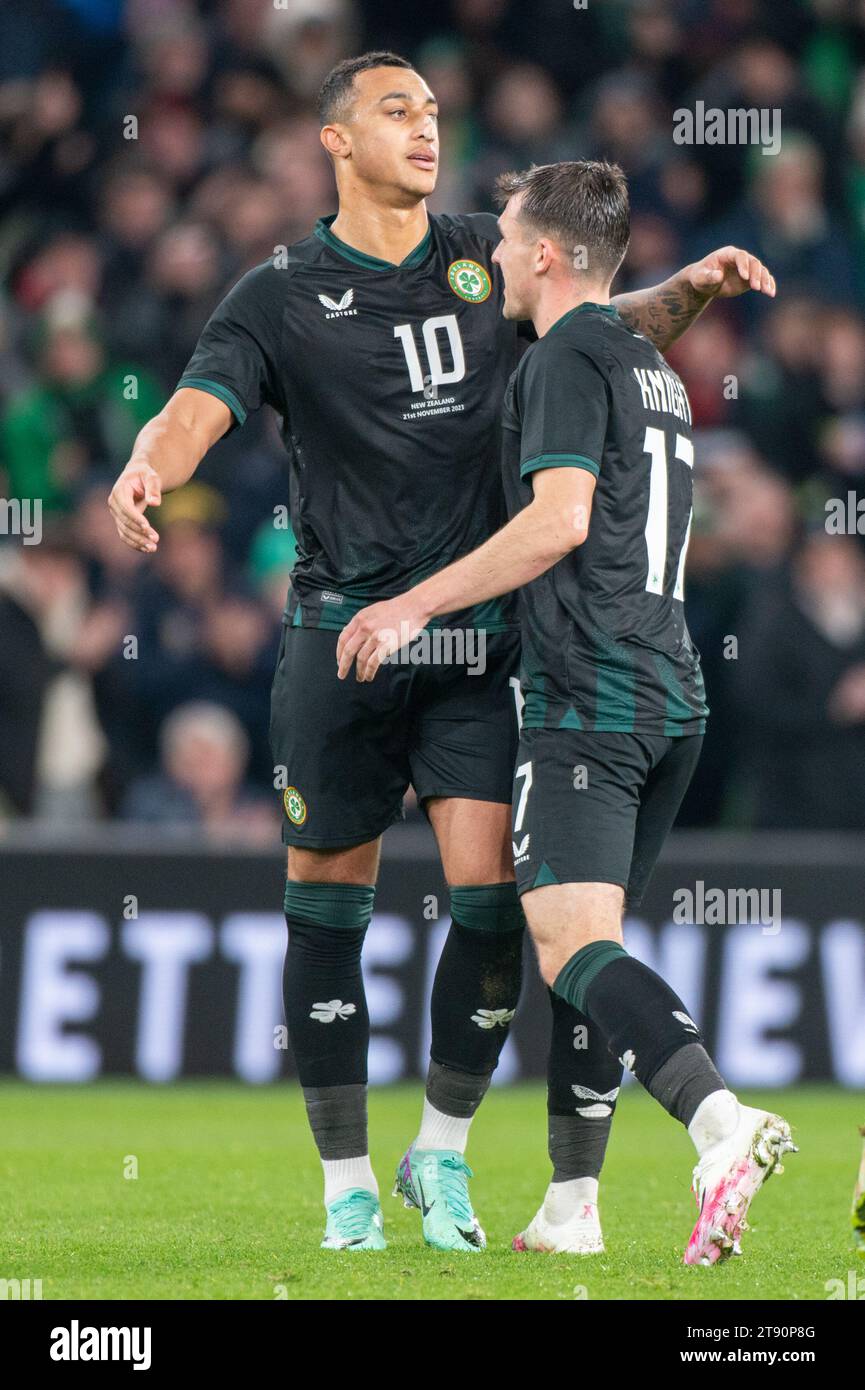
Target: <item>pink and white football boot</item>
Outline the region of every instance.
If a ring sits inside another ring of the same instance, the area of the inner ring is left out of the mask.
[[[731,1135],[708,1148],[694,1168],[692,1188],[701,1211],[684,1255],[685,1265],[711,1265],[740,1252],[739,1241],[741,1234],[748,1229],[745,1219],[754,1196],[772,1174],[784,1172],[781,1161],[786,1153],[799,1152],[792,1140],[789,1124],[778,1115],[739,1104],[739,1119]]]
[[[551,1184],[541,1207],[527,1228],[512,1239],[512,1249],[521,1252],[530,1252],[586,1255],[604,1253],[604,1246],[597,1204],[597,1182],[591,1182],[592,1191],[584,1193],[574,1201],[568,1191],[571,1183]],[[572,1184],[588,1185],[590,1181],[577,1179]]]

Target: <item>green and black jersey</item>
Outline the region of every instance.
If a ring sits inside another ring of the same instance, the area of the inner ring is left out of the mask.
[[[245,275],[212,314],[178,386],[209,391],[227,403],[237,426],[266,401],[283,417],[282,436],[290,457],[291,519],[299,547],[286,620],[297,626],[341,628],[361,606],[399,593],[483,543],[506,519],[500,474],[500,411],[506,383],[518,359],[517,326],[502,317],[502,280],[490,257],[499,238],[493,214],[431,215],[425,238],[399,266],[364,255],[332,235],[329,217],[320,221],[311,235]],[[439,620],[440,624],[501,630],[517,627],[516,604],[511,596]]]
[[[503,472],[509,512],[514,515],[532,500],[532,480],[536,471],[554,467],[588,468],[597,478],[587,542],[521,591],[524,727],[680,735],[703,733],[708,712],[698,654],[691,642],[683,612],[683,574],[691,521],[693,452],[690,406],[682,383],[647,338],[628,329],[613,306],[584,304],[564,315],[525,355],[508,384],[503,422]]]

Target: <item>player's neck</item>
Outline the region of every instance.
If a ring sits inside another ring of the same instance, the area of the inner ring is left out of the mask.
[[[338,215],[330,227],[331,233],[356,250],[373,257],[398,265],[423,241],[429,226],[425,200],[409,208],[393,208],[348,195],[341,197]]]
[[[539,337],[544,336],[554,324],[566,314],[586,303],[606,305],[610,304],[609,286],[594,285],[577,288],[571,286],[556,290],[546,295],[542,296],[532,315],[532,320]]]

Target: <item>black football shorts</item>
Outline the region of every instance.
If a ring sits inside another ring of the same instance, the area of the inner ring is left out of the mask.
[[[545,884],[591,882],[612,883],[624,887],[628,905],[639,904],[665,840],[673,824],[700,755],[703,735],[671,736],[533,728],[521,732],[513,790],[513,849],[518,890],[521,894]]]
[[[402,801],[411,783],[421,804],[431,797],[453,797],[510,803],[517,734],[515,679],[519,664],[519,634],[515,631],[484,633],[483,662],[478,648],[471,663],[384,664],[370,683],[357,682],[354,667],[345,681],[337,679],[337,631],[284,626],[273,687],[270,732],[274,766],[280,773],[284,843],[313,848],[343,848],[372,840],[403,816]]]

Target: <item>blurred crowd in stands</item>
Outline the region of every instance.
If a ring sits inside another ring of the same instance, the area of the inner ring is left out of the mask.
[[[388,46],[413,59],[441,101],[442,174],[430,210],[487,210],[496,173],[564,157],[618,159],[630,176],[634,235],[616,290],[645,287],[729,241],[758,253],[779,280],[774,303],[752,294],[711,308],[669,355],[688,386],[697,428],[697,504],[689,558],[686,614],[704,662],[712,714],[703,759],[680,823],[693,826],[861,829],[865,823],[865,537],[855,533],[855,500],[865,496],[865,3],[860,0],[440,0],[4,0],[0,16],[0,498],[43,500],[41,543],[0,535],[0,823],[29,816],[60,826],[108,817],[268,841],[278,836],[279,808],[267,740],[269,687],[293,553],[291,530],[273,523],[287,500],[287,466],[271,411],[264,409],[212,451],[191,485],[166,499],[156,523],[163,540],[154,559],[129,551],[116,536],[105,499],[139,429],[171,393],[210,311],[241,274],[336,210],[332,175],[320,146],[314,99],[322,77],[342,56]],[[782,148],[771,156],[755,145],[676,145],[673,112],[701,100],[709,107],[781,110]],[[853,495],[848,535],[826,530],[826,500]]]

